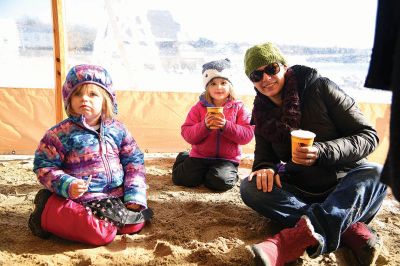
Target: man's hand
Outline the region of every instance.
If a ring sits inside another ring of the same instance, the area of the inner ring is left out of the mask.
[[[298,146],[296,150],[293,151],[292,155],[294,160],[299,164],[307,166],[310,166],[314,164],[318,158],[318,150],[316,147],[312,146]]]
[[[270,169],[261,169],[253,172],[249,175],[248,180],[251,181],[254,175],[255,177],[256,175],[256,181],[257,189],[261,190],[264,192],[271,192],[273,187],[274,183],[279,187],[281,188],[282,187],[279,174],[275,174],[275,170],[268,168]]]

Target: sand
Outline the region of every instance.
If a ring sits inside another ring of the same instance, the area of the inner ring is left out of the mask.
[[[0,242],[0,265],[170,265],[252,265],[252,253],[248,247],[279,231],[279,225],[261,216],[243,204],[239,194],[239,184],[229,191],[222,193],[214,193],[203,187],[193,189],[174,186],[171,180],[171,169],[176,154],[146,154],[147,179],[149,186],[149,205],[155,212],[154,220],[137,235],[118,235],[110,245],[98,247],[67,241],[53,236],[46,241],[32,235],[27,225],[29,215],[33,209],[33,200],[36,193],[42,187],[37,181],[32,169],[32,156],[18,157],[0,156],[0,230],[2,238]],[[376,265],[400,265],[400,248],[398,244],[400,237],[400,205],[389,193],[380,211],[371,224],[383,239],[384,245]],[[294,265],[356,265],[354,258],[348,248],[340,248],[336,252],[313,259],[304,254]],[[240,167],[240,176],[245,177],[250,171],[252,161],[250,157],[244,159]]]

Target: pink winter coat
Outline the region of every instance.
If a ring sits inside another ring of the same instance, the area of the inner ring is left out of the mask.
[[[223,111],[226,120],[226,124],[224,130],[211,130],[207,128],[204,121],[207,112],[206,103],[200,100],[198,103],[191,108],[184,123],[181,127],[181,134],[186,141],[192,145],[192,148],[190,152],[190,157],[203,158],[211,158],[226,159],[234,162],[239,163],[241,158],[241,149],[239,145],[244,145],[250,142],[254,136],[254,126],[250,125],[251,114],[246,109],[243,103],[239,100],[229,101],[225,103]]]

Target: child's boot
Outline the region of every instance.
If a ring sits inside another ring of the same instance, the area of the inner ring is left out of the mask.
[[[28,224],[30,229],[34,235],[44,239],[46,239],[50,237],[51,233],[48,232],[42,229],[41,221],[42,221],[41,217],[47,201],[52,194],[53,193],[46,189],[40,189],[36,195],[34,200],[35,208],[31,215],[30,215]]]

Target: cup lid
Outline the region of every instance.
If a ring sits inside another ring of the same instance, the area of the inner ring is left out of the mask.
[[[301,129],[299,130],[295,130],[291,131],[291,135],[299,138],[304,138],[308,139],[311,138],[315,138],[316,134],[310,131],[305,130],[301,130]]]

